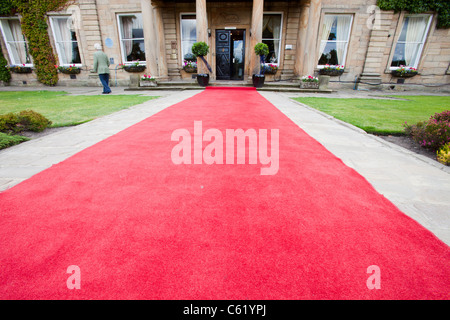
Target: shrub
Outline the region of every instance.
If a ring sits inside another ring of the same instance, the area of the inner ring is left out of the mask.
[[[450,166],[450,143],[447,143],[441,148],[437,151],[437,160],[441,163],[445,165]]]
[[[410,136],[423,147],[435,150],[437,150],[443,146],[450,141],[450,111],[445,111],[438,114],[433,115],[427,122],[419,122],[414,125],[409,125],[405,123],[405,133]]]
[[[0,132],[7,133],[17,133],[23,131],[28,130],[36,132],[40,132],[47,128],[52,122],[46,118],[42,115],[34,111],[30,110],[25,110],[17,114],[11,113],[0,115]]]
[[[40,132],[46,129],[52,122],[42,115],[32,110],[24,110],[26,111],[21,111],[18,116],[20,120],[20,124],[24,127],[24,130],[28,130],[36,132]]]
[[[10,135],[3,133],[0,132],[0,149],[3,149],[20,143],[26,141],[31,140],[28,138],[23,136],[11,135]]]
[[[20,120],[17,114],[11,113],[6,113],[8,114],[0,115],[0,132],[7,133],[16,133],[22,131],[22,130],[19,124]]]
[[[8,63],[6,59],[3,55],[1,45],[0,47],[0,81],[2,81],[6,83],[10,82],[11,78],[11,74],[7,66]]]
[[[197,42],[192,45],[192,52],[195,56],[199,57],[203,57],[207,55],[209,52],[209,46],[204,42]]]

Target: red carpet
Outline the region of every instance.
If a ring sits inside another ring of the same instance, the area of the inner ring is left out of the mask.
[[[253,89],[209,89],[171,107],[91,147],[0,194],[0,299],[11,299],[303,299],[448,299],[450,286],[450,251],[448,246],[400,211],[379,193],[363,178],[304,132]],[[214,127],[225,135],[226,129],[279,129],[279,171],[273,175],[261,175],[261,164],[237,164],[173,164],[170,154],[177,142],[170,139],[175,129],[186,128],[194,135],[194,121],[202,121],[203,131]],[[73,264],[80,268],[81,289],[69,290],[67,268]],[[366,270],[372,265],[379,266],[379,289],[369,289],[367,283],[372,274]]]

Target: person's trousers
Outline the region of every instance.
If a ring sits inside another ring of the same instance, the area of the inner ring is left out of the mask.
[[[109,86],[109,77],[110,75],[106,73],[107,74],[99,74],[99,77],[101,82],[103,86],[103,93],[110,93],[111,91],[110,87]]]

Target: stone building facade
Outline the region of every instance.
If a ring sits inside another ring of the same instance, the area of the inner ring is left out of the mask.
[[[78,0],[64,11],[48,13],[49,35],[60,65],[75,65],[82,68],[81,73],[74,75],[60,74],[58,84],[63,85],[99,85],[98,77],[92,73],[94,44],[99,42],[111,60],[111,85],[128,85],[135,74],[123,70],[122,65],[143,65],[147,68],[139,74],[151,74],[161,81],[192,81],[193,74],[185,70],[184,66],[189,56],[192,44],[197,41],[205,41],[211,48],[206,58],[211,68],[210,73],[201,60],[197,61],[197,72],[208,72],[213,81],[229,80],[250,81],[252,74],[259,72],[260,62],[253,49],[255,44],[261,42],[267,43],[271,51],[264,62],[267,67],[277,69],[274,74],[267,74],[266,81],[298,81],[304,75],[316,75],[327,65],[344,66],[344,73],[331,77],[331,87],[338,89],[344,87],[373,89],[398,87],[407,88],[419,87],[440,90],[449,90],[450,76],[450,29],[436,29],[437,15],[431,12],[413,16],[405,12],[380,11],[376,6],[376,0],[353,0],[345,2],[334,0],[250,0],[232,1],[180,0]],[[20,36],[19,17],[0,17],[2,35],[0,39],[3,53],[11,65],[18,64],[32,65],[32,59],[27,56],[26,39]],[[14,74],[11,84],[32,85],[36,83],[34,74]],[[393,76],[392,71],[401,65],[417,69],[418,74],[409,78]]]

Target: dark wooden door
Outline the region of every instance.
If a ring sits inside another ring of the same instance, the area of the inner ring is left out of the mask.
[[[231,75],[231,67],[230,58],[231,54],[230,45],[230,30],[216,30],[216,79],[221,80],[229,80]]]

